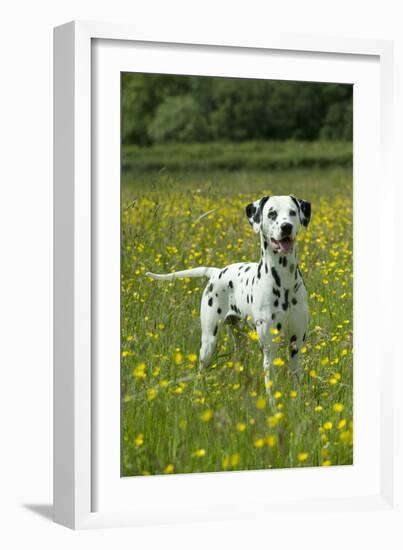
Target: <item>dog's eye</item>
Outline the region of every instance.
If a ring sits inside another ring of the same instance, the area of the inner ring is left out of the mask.
[[[290,210],[290,213],[289,211],[290,216],[296,216],[296,211],[294,210]]]
[[[277,212],[273,210],[271,211],[269,211],[268,216],[270,219],[275,220],[277,217]]]

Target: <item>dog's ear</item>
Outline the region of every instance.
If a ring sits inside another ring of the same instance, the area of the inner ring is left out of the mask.
[[[263,207],[270,197],[266,196],[262,198],[251,203],[247,205],[245,209],[248,220],[256,234],[259,232],[261,228]]]
[[[307,201],[299,199],[291,195],[291,198],[294,202],[297,207],[301,223],[302,226],[306,229],[310,221],[311,217],[311,203]]]

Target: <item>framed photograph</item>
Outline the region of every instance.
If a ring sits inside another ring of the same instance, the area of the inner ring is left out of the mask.
[[[390,234],[390,205],[394,202],[392,138],[392,42],[283,35],[250,38],[206,36],[197,42],[184,32],[161,37],[123,25],[73,22],[55,29],[55,449],[55,521],[72,528],[80,528],[267,516],[285,508],[295,515],[308,508],[313,515],[321,510],[394,511],[393,383],[394,345],[384,348],[377,320],[395,315],[388,291],[396,283],[394,271],[381,268],[393,255],[396,236]]]

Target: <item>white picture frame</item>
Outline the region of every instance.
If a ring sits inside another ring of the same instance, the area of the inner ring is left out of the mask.
[[[258,57],[271,56],[271,77],[351,82],[355,84],[354,125],[361,129],[362,138],[354,143],[354,182],[367,181],[370,194],[355,204],[355,221],[364,229],[372,222],[368,213],[377,208],[378,216],[371,238],[377,240],[388,234],[391,212],[376,199],[377,179],[382,174],[385,205],[394,204],[392,126],[393,44],[387,41],[305,36],[272,35],[243,39],[227,32],[217,38],[206,29],[200,37],[187,36],[186,30],[155,37],[151,29],[106,23],[72,22],[55,29],[54,43],[55,77],[55,268],[54,499],[55,521],[72,528],[84,528],[264,516],[285,510],[297,514],[303,509],[314,515],[323,510],[386,511],[394,515],[397,490],[393,432],[398,412],[393,399],[393,372],[395,357],[393,344],[381,354],[374,341],[375,334],[365,303],[393,317],[387,291],[394,284],[395,273],[375,267],[393,253],[394,238],[385,239],[385,245],[372,252],[364,230],[355,248],[355,269],[360,280],[367,279],[368,285],[359,286],[361,312],[356,333],[356,362],[369,364],[368,374],[355,389],[356,442],[357,452],[354,468],[310,469],[270,472],[271,495],[257,491],[268,480],[266,471],[139,478],[119,479],[118,457],[119,435],[117,378],[109,378],[108,363],[99,365],[99,342],[95,335],[105,329],[104,320],[116,321],[116,292],[108,305],[103,299],[105,288],[112,288],[119,265],[119,251],[116,233],[119,211],[115,185],[111,195],[99,192],[99,182],[106,173],[114,182],[120,175],[119,153],[120,140],[116,141],[119,107],[116,103],[116,74],[121,70],[139,70],[146,72],[174,72],[224,75],[219,63],[229,63],[235,54],[248,60],[250,73],[237,57],[227,74],[233,76],[259,76]],[[115,322],[115,339],[102,348],[102,358],[116,352],[116,333],[119,329]],[[109,210],[112,225],[107,228],[115,238],[99,240]],[[106,148],[110,159],[100,167],[94,151]],[[365,430],[370,420],[376,433],[370,440]],[[112,117],[102,117],[102,105],[111,106]],[[373,342],[371,350],[360,342]],[[197,490],[199,503],[190,496]],[[136,55],[126,53],[137,46]],[[365,123],[369,108],[372,114]],[[377,406],[369,407],[375,398]],[[286,75],[286,65],[292,67]]]

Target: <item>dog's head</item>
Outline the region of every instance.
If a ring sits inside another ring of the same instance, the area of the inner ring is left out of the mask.
[[[305,229],[308,225],[311,217],[311,204],[306,201],[298,199],[292,196],[274,196],[270,197],[266,196],[247,205],[246,208],[246,214],[251,225],[256,233],[260,231],[273,250],[282,253],[288,253],[292,252],[295,239],[301,226]]]

